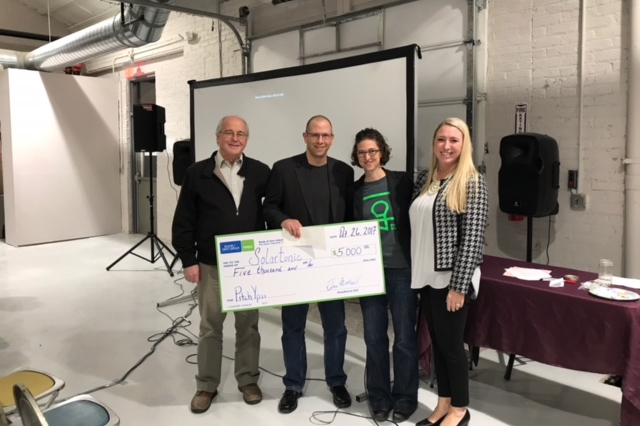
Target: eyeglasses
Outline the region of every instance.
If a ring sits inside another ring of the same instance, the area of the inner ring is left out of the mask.
[[[328,140],[334,137],[334,135],[333,134],[329,134],[323,133],[324,134],[314,133],[306,133],[306,134],[309,138],[319,140],[317,139]]]
[[[237,132],[235,132],[231,130],[227,130],[219,133],[223,135],[228,138],[232,138],[235,136],[239,139],[245,139],[249,136],[247,134],[241,131]]]
[[[377,149],[369,149],[371,150],[363,151],[357,151],[357,156],[361,158],[368,156],[370,157],[374,157],[381,151]]]

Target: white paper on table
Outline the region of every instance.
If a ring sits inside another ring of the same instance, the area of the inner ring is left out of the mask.
[[[549,287],[564,287],[564,279],[562,278],[554,278],[549,281]]]
[[[612,284],[626,287],[634,289],[641,289],[641,281],[638,279],[626,278],[615,276],[613,276],[612,280]]]
[[[284,241],[284,246],[288,247],[310,246],[325,249],[327,244],[326,240],[325,229],[321,227],[301,227],[301,238],[296,238],[290,234],[287,230],[283,229],[281,230]]]
[[[511,267],[506,269],[504,275],[506,276],[515,277],[522,280],[533,281],[537,281],[543,279],[550,278],[551,270],[531,269],[527,268],[515,267]]]

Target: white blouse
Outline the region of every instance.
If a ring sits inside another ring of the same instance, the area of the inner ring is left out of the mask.
[[[442,289],[447,288],[450,282],[452,271],[434,271],[434,264],[435,256],[434,249],[433,210],[433,206],[436,199],[436,194],[432,195],[423,192],[411,205],[409,212],[411,228],[411,248],[412,272],[411,287],[414,289],[420,289],[426,286],[430,286],[435,289]],[[477,266],[472,277],[472,284],[475,291],[474,295],[478,294],[481,273],[479,265]]]

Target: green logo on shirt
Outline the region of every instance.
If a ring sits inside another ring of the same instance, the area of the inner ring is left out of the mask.
[[[363,198],[364,201],[379,198],[388,197],[381,200],[378,200],[373,203],[371,207],[371,212],[374,217],[379,220],[380,229],[384,231],[391,231],[396,230],[395,219],[391,214],[393,214],[390,204],[387,199],[391,195],[389,191],[385,192],[373,194]]]

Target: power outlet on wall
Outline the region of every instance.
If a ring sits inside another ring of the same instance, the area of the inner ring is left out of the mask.
[[[586,208],[586,196],[583,194],[571,194],[570,197],[570,206],[572,210],[585,210]]]

